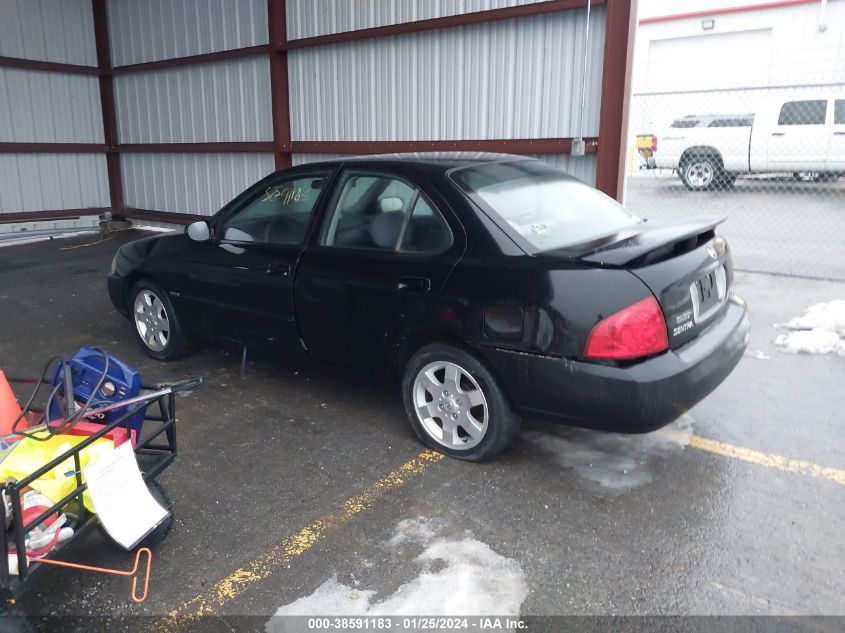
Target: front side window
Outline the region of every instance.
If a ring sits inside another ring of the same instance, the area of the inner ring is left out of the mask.
[[[548,165],[534,159],[504,163],[489,163],[453,170],[449,176],[464,192],[504,228],[508,226],[534,250],[540,251],[564,248],[613,234],[642,220],[608,196]]]
[[[826,116],[827,100],[804,100],[784,103],[781,109],[778,121],[778,125],[824,125]]]
[[[328,217],[321,236],[321,244],[335,247],[410,252],[432,252],[445,250],[451,242],[451,234],[445,221],[421,194],[417,188],[403,180],[388,175],[352,173],[346,176],[341,185],[331,213]]]
[[[224,241],[245,242],[255,242],[275,244],[300,244],[304,242],[309,221],[323,186],[327,181],[328,174],[312,174],[302,177],[272,182],[257,190],[232,214],[226,218],[222,225],[220,233]]]

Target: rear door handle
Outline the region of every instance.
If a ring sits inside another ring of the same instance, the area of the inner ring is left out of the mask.
[[[839,136],[845,135],[845,131],[837,131],[833,133],[835,134],[833,135],[841,135]]]
[[[774,132],[770,135],[775,136],[785,136],[786,133],[784,132]]]
[[[289,276],[291,273],[291,266],[286,264],[269,264],[266,269],[266,273],[269,275],[274,275]]]
[[[407,292],[429,293],[431,286],[430,279],[422,277],[402,277],[397,284],[397,290]]]

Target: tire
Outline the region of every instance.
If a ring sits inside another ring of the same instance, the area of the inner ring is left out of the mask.
[[[135,336],[145,354],[156,360],[167,362],[185,356],[190,350],[180,321],[167,293],[149,280],[140,280],[133,288],[130,294],[128,308]]]
[[[8,604],[5,600],[0,603],[0,629],[5,633],[36,633],[37,630],[30,620],[20,608],[13,604]]]
[[[716,156],[709,154],[697,154],[684,157],[679,169],[679,175],[686,188],[692,191],[703,191],[712,189],[719,183],[724,176],[721,162]]]
[[[161,543],[169,535],[174,523],[173,503],[163,487],[156,480],[150,480],[146,482],[151,494],[156,501],[169,512],[168,517],[139,543],[136,547],[145,547],[153,549]],[[102,525],[98,520],[97,528],[103,538],[114,547],[122,551],[126,551],[124,547],[111,538]]]
[[[431,449],[462,460],[476,462],[490,460],[510,445],[519,430],[519,420],[512,412],[505,394],[488,368],[472,354],[458,347],[441,343],[424,346],[406,363],[402,383],[403,403],[413,430],[422,443]]]

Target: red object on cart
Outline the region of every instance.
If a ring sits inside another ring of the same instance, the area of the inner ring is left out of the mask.
[[[5,376],[4,372],[0,369],[0,435],[5,435],[12,432],[12,425],[20,416],[22,411],[12,390]]]

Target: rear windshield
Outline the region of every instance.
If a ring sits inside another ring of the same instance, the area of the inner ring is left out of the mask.
[[[622,229],[640,222],[639,218],[606,195],[540,161],[527,160],[507,163],[491,163],[452,170],[450,175],[454,182],[494,219],[503,221],[536,251],[564,248],[616,233]]]

